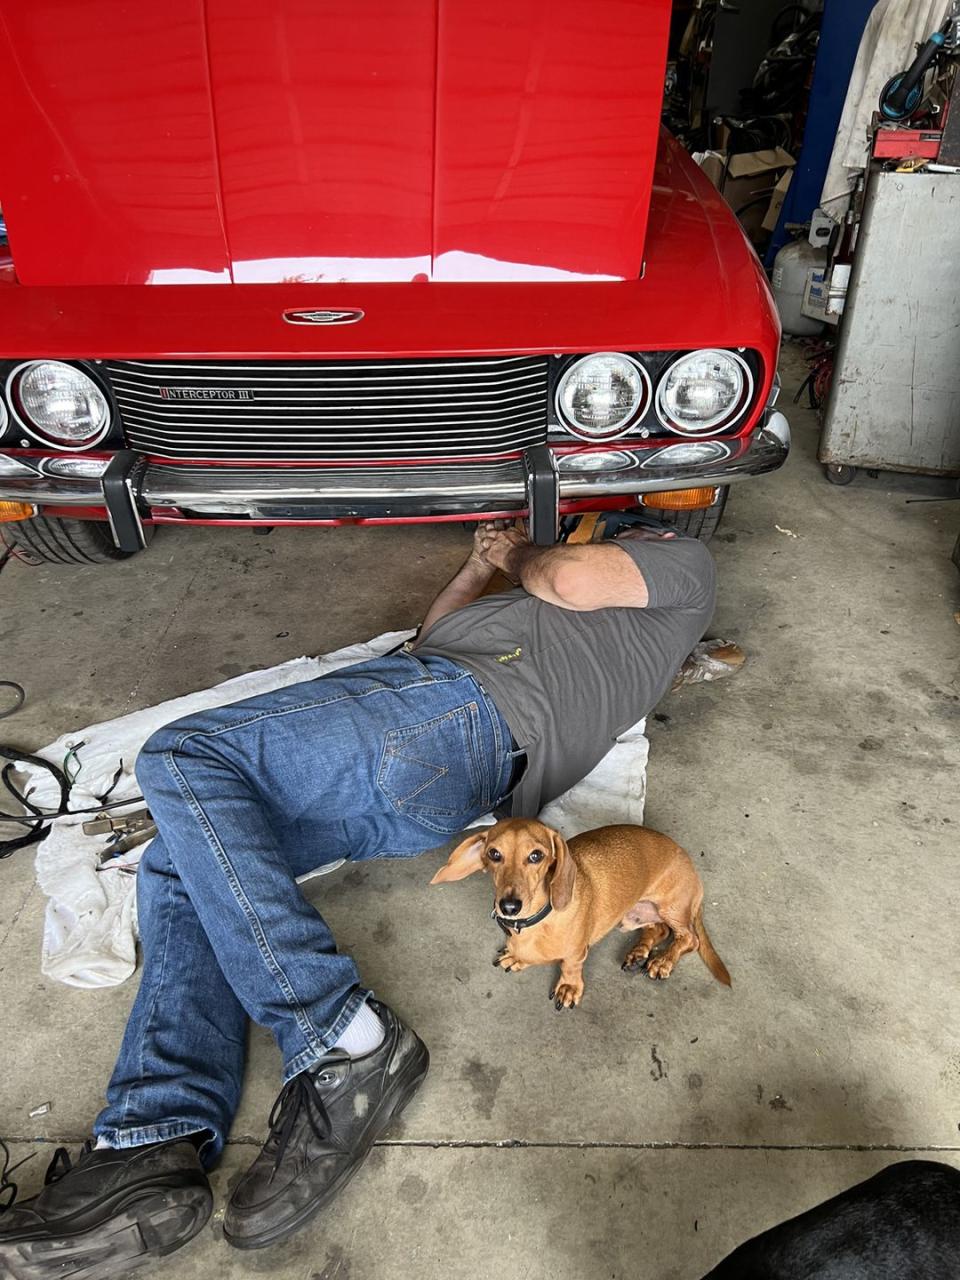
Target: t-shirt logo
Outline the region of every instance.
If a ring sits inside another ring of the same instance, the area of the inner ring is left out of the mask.
[[[504,664],[520,659],[523,651],[521,646],[517,646],[516,649],[510,652],[496,656],[495,660],[499,663]]]

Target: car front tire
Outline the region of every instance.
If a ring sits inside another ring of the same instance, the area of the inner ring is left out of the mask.
[[[50,563],[83,565],[104,564],[127,559],[132,553],[119,550],[114,544],[108,523],[102,522],[37,516],[31,519],[0,526],[0,536],[19,558],[31,565]],[[147,526],[144,530],[148,543],[152,539],[153,527]]]

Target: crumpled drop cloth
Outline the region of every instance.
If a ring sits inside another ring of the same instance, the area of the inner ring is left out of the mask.
[[[942,25],[949,8],[947,0],[879,0],[868,19],[858,50],[820,200],[821,208],[836,222],[843,221],[858,174],[865,169],[869,156],[867,131],[873,114],[877,109],[881,90],[890,78],[910,65],[915,55],[915,44],[923,42]]]
[[[116,869],[96,870],[107,836],[84,836],[81,823],[91,815],[69,814],[54,821],[36,856],[38,886],[48,896],[41,954],[41,972],[52,979],[83,989],[118,985],[132,974],[136,965],[135,875]],[[267,670],[254,671],[207,689],[63,736],[36,754],[61,767],[72,747],[71,775],[80,763],[70,800],[72,810],[96,808],[122,762],[122,774],[109,796],[110,802],[140,796],[133,768],[141,746],[157,728],[199,710],[228,704],[378,657],[400,646],[413,632],[391,632],[317,658],[301,657]],[[607,823],[642,823],[648,746],[642,721],[623,734],[590,775],[547,806],[541,817],[567,837]],[[34,803],[54,809],[59,801],[59,791],[46,771],[20,763],[17,776],[20,787],[26,786]],[[117,860],[133,870],[146,843]],[[131,800],[129,811],[143,809],[143,801]],[[128,812],[127,805],[112,813]]]

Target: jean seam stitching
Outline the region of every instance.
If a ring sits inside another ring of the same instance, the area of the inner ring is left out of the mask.
[[[418,806],[417,815],[405,811],[404,807],[450,772],[449,768],[424,761],[402,749],[394,749],[389,744],[391,737],[402,731],[392,730],[386,734],[375,778],[377,787],[398,815],[443,835],[444,828],[429,821],[430,816],[436,819],[461,819],[470,809],[456,810],[426,805]],[[484,769],[480,758],[483,754],[483,737],[477,699],[473,699],[422,724],[432,727],[457,719],[468,741],[468,763],[471,785],[481,801],[482,808],[486,810],[491,803]],[[385,766],[388,758],[407,760],[438,770],[435,776],[423,783],[407,796],[395,799],[391,797],[385,786]],[[478,682],[467,674],[479,690]],[[414,736],[413,741],[428,730]],[[419,725],[410,728],[422,729]]]
[[[361,988],[352,992],[322,1039],[323,1052],[327,1052],[341,1035],[370,995],[369,991]],[[284,1082],[308,1067],[319,1055],[314,1048],[308,1046],[299,1052],[285,1064],[283,1072]]]
[[[246,719],[229,724],[216,729],[194,729],[186,730],[177,737],[172,750],[180,750],[191,737],[214,738],[240,728],[245,728],[264,720],[280,717],[308,710],[314,710],[343,701],[357,700],[383,693],[390,693],[394,694],[429,684],[452,683],[465,679],[474,679],[467,673],[453,677],[431,677],[411,682],[399,687],[380,687],[360,692],[342,694],[277,710],[261,712]]]
[[[215,831],[184,776],[178,768],[172,752],[165,752],[164,759],[212,848],[229,886],[249,925],[259,952],[278,988],[293,1013],[301,1033],[308,1042],[313,1041],[323,1046],[323,1041],[296,995],[288,977],[269,946],[263,926],[252,904],[240,885],[238,876]]]
[[[165,926],[162,947],[158,963],[158,971],[154,986],[153,996],[140,1040],[138,1057],[139,1073],[136,1084],[142,1085],[145,1077],[145,1043],[149,1033],[159,999],[160,991],[164,977],[173,915],[171,908],[171,901],[173,889],[172,883],[168,878],[165,885],[165,900],[163,906],[165,917]],[[125,1091],[120,1123],[125,1125],[128,1117],[130,1100],[135,1084],[131,1082]]]
[[[130,1139],[130,1146],[144,1145],[154,1141],[164,1141],[172,1138],[195,1133],[214,1132],[209,1124],[198,1124],[188,1121],[162,1121],[152,1124],[135,1127],[131,1126],[113,1126],[97,1136],[117,1140],[123,1137]]]

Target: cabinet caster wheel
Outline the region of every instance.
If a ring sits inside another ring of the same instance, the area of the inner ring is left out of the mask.
[[[857,476],[857,468],[848,465],[836,464],[825,464],[824,473],[827,481],[834,485],[843,486],[851,484]]]

